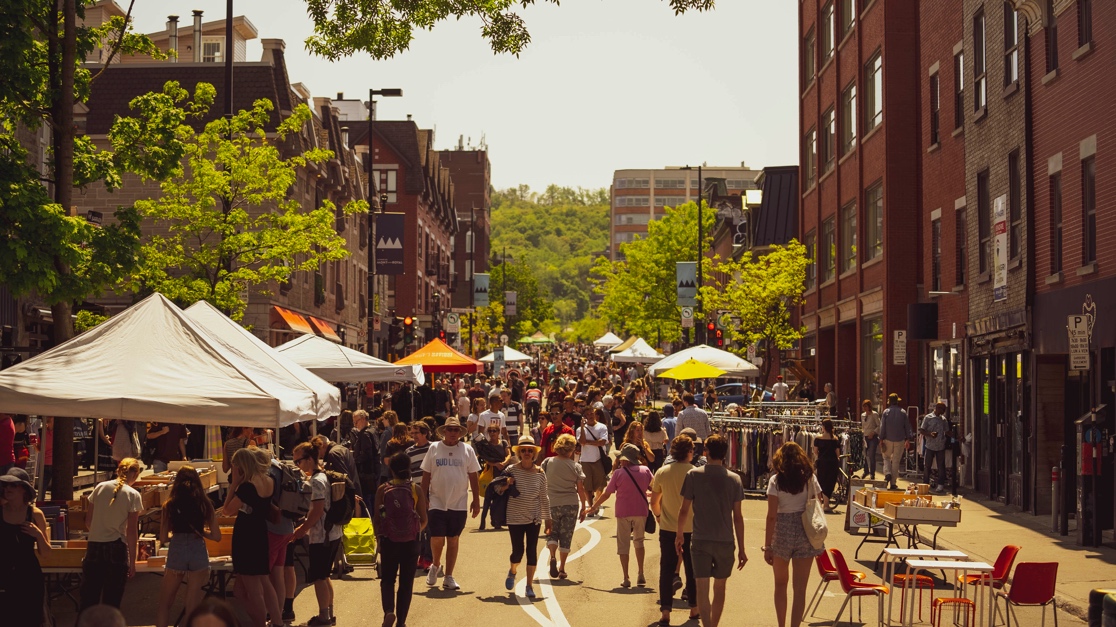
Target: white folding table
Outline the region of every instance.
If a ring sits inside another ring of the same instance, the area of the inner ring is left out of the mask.
[[[909,576],[904,587],[910,586],[919,572],[933,570],[953,571],[963,575],[970,572],[977,573],[990,578],[994,567],[990,564],[984,562],[916,559],[907,559],[906,563]],[[974,600],[977,610],[976,626],[990,626],[994,615],[994,591],[987,585],[963,586],[954,582],[955,589],[960,590],[964,596],[966,589],[970,587],[975,588],[975,596]],[[911,603],[909,610],[902,606],[904,625],[909,627],[913,623],[914,605]],[[989,595],[987,605],[982,601],[985,594]],[[988,610],[988,619],[985,619],[985,610]]]
[[[883,552],[883,583],[893,588],[893,575],[896,562],[907,559],[938,560],[967,560],[968,556],[964,552],[955,550],[913,549],[885,548]],[[889,595],[888,606],[888,624],[891,620],[894,595]]]

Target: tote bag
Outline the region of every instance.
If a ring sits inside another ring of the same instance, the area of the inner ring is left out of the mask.
[[[813,487],[813,476],[807,481],[808,496],[805,509],[802,514],[802,519],[805,532],[812,546],[816,549],[822,549],[828,532],[828,527],[822,506]]]

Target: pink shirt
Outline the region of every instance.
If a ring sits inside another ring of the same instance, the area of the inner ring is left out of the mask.
[[[645,466],[626,466],[627,472],[617,464],[606,488],[606,493],[616,493],[616,502],[615,517],[645,517],[648,512],[648,501],[645,495],[651,484],[653,476],[650,470]]]

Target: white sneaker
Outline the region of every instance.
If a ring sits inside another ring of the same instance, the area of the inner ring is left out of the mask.
[[[437,580],[442,574],[442,567],[439,565],[432,565],[429,570],[426,580],[426,584],[429,586],[433,586],[437,585]]]
[[[460,585],[456,581],[452,575],[446,575],[443,580],[443,588],[446,590],[460,590]]]

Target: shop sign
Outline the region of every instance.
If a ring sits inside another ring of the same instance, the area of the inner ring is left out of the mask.
[[[897,366],[903,366],[907,365],[907,330],[895,330],[893,344],[893,364]]]
[[[849,528],[886,528],[886,523],[878,516],[874,514],[867,508],[855,502],[849,503],[850,513],[848,521]]]
[[[1071,370],[1085,371],[1090,369],[1090,317],[1084,314],[1069,315],[1067,327],[1069,344],[1070,366]]]
[[[993,216],[994,240],[994,271],[993,298],[994,302],[999,302],[1007,299],[1008,279],[1007,265],[1008,251],[1007,215],[1006,207],[1007,198],[1006,194],[995,199]]]

